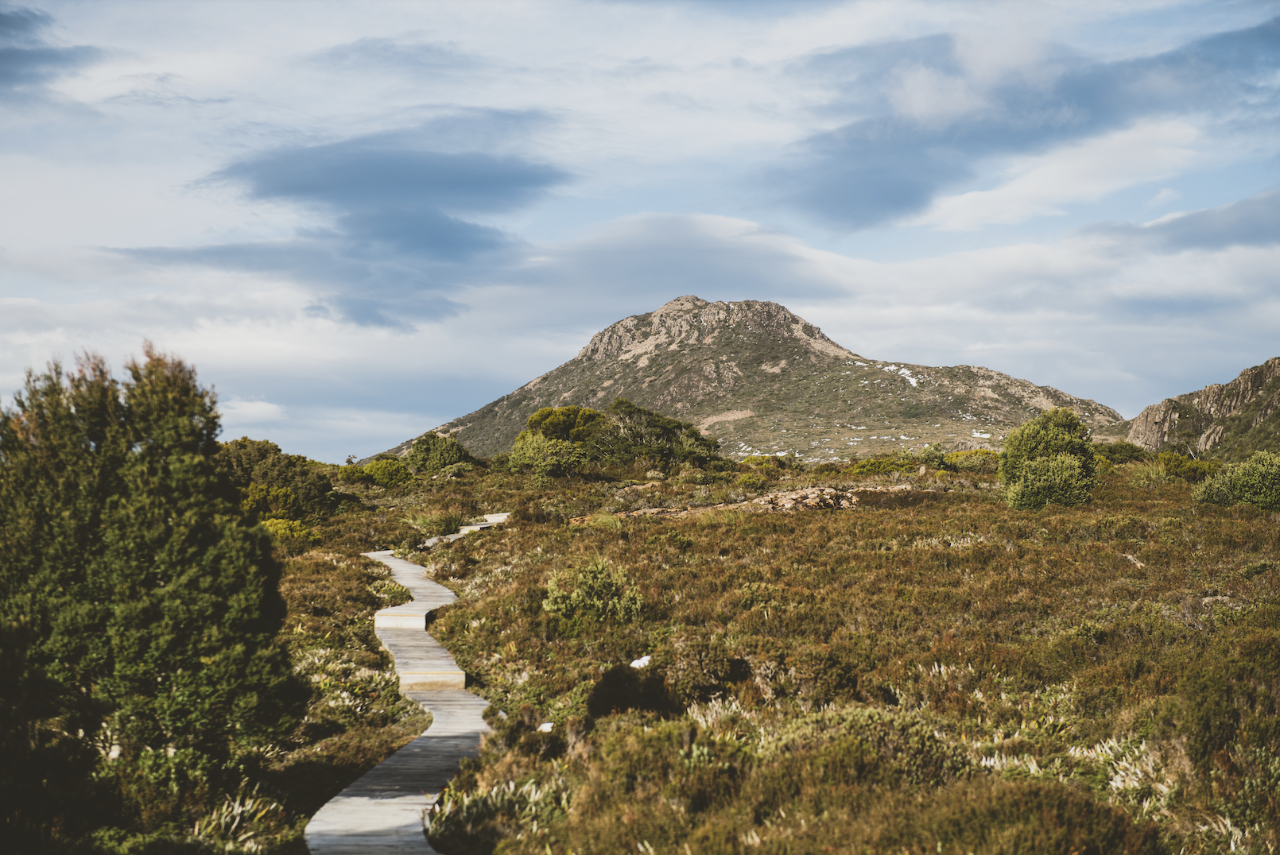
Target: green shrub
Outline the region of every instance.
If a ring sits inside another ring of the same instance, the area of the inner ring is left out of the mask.
[[[740,464],[753,467],[764,467],[772,469],[782,469],[788,467],[790,461],[785,456],[767,455],[749,455],[740,461]]]
[[[214,462],[220,474],[226,476],[240,493],[242,509],[251,523],[269,517],[300,519],[326,517],[336,506],[326,465],[314,462],[301,455],[284,454],[274,442],[243,438],[220,444]]]
[[[999,456],[996,452],[984,449],[951,452],[944,455],[944,463],[946,467],[956,471],[974,473],[993,474],[997,472],[999,464]]]
[[[527,428],[541,434],[547,438],[576,443],[584,442],[606,427],[608,421],[604,413],[589,408],[574,406],[567,406],[556,408],[548,407],[537,410],[527,421]]]
[[[1280,454],[1261,451],[1254,453],[1246,462],[1225,465],[1215,474],[1203,482],[1193,493],[1193,500],[1197,502],[1227,506],[1243,503],[1250,504],[1262,510],[1273,511],[1280,510]]]
[[[441,436],[433,432],[428,432],[414,442],[405,459],[410,468],[419,473],[431,473],[461,463],[471,461],[471,456],[455,438]]]
[[[403,463],[398,460],[377,459],[370,462],[363,467],[366,475],[378,486],[386,488],[392,488],[413,481],[413,475],[409,468]]]
[[[1128,482],[1131,486],[1143,489],[1153,489],[1168,482],[1170,478],[1162,461],[1157,460],[1151,461],[1130,463],[1124,467]]]
[[[1168,476],[1180,479],[1192,483],[1200,483],[1215,474],[1221,466],[1221,462],[1210,460],[1202,460],[1172,451],[1163,451],[1158,456],[1158,460]]]
[[[1126,441],[1118,441],[1116,442],[1095,442],[1092,449],[1094,454],[1117,466],[1135,462],[1148,461],[1152,459],[1152,454],[1142,447]]]
[[[587,456],[581,447],[572,442],[548,437],[535,431],[527,430],[519,434],[509,457],[509,465],[514,469],[528,471],[541,477],[562,477],[579,473],[587,461]]]
[[[547,593],[542,605],[545,611],[566,619],[585,618],[597,621],[611,620],[620,623],[628,623],[640,617],[642,599],[637,589],[630,585],[623,570],[610,564],[607,560],[596,557],[575,573],[553,573],[547,587]]]
[[[588,458],[616,465],[629,465],[640,459],[646,459],[665,468],[674,468],[680,464],[705,468],[720,461],[718,440],[703,435],[692,423],[682,422],[640,407],[619,397],[605,412],[609,423],[592,432],[584,447]]]
[[[1006,500],[1011,507],[1022,510],[1038,510],[1050,503],[1066,506],[1082,505],[1088,501],[1092,482],[1086,475],[1078,457],[1068,454],[1059,454],[1053,456],[1032,459],[1023,465],[1018,481],[1006,488]]]
[[[747,473],[740,476],[736,481],[737,485],[746,489],[756,491],[764,490],[767,487],[769,482],[766,476],[756,473]]]
[[[319,542],[320,538],[314,531],[299,521],[288,519],[271,518],[263,521],[262,525],[271,535],[273,540],[278,544],[290,555],[298,555],[307,551]]]
[[[1056,408],[1047,411],[1016,429],[1007,436],[1001,453],[998,473],[1001,483],[1008,487],[1018,484],[1022,479],[1023,469],[1032,461],[1064,454],[1075,458],[1079,465],[1081,482],[1090,490],[1095,482],[1096,465],[1093,446],[1088,428],[1070,408]],[[1042,480],[1049,470],[1042,470],[1036,480]]]
[[[334,469],[332,477],[335,482],[345,484],[353,484],[372,485],[374,481],[371,475],[366,471],[364,466],[352,463]]]
[[[426,536],[442,536],[457,533],[464,522],[464,515],[459,511],[454,510],[432,515],[419,515],[408,517],[404,520]]]

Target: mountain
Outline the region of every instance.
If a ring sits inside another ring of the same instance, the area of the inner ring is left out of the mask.
[[[697,425],[705,433],[719,437],[726,455],[798,453],[808,460],[823,461],[863,453],[940,443],[972,447],[1001,439],[1003,434],[1047,408],[1072,406],[1088,424],[1101,428],[1122,421],[1113,409],[978,366],[934,367],[864,358],[835,343],[814,326],[775,302],[711,302],[685,295],[652,312],[626,318],[597,333],[575,358],[478,410],[434,430],[457,437],[473,453],[488,456],[508,450],[529,416],[541,407],[570,405],[605,408],[617,397]],[[405,454],[413,439],[391,451]]]
[[[1148,407],[1129,423],[1128,441],[1154,451],[1171,446],[1230,461],[1243,459],[1256,450],[1280,451],[1280,356],[1246,370],[1228,384],[1211,384],[1198,391],[1177,396]]]

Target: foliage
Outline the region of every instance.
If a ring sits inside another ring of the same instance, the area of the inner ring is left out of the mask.
[[[1280,454],[1260,451],[1242,463],[1226,464],[1215,474],[1203,482],[1194,492],[1195,502],[1228,506],[1241,503],[1250,504],[1262,510],[1280,511]]]
[[[900,455],[876,457],[858,461],[843,472],[844,476],[856,478],[889,475],[894,473],[909,474],[915,471],[920,465],[908,457]]]
[[[509,466],[519,471],[528,471],[541,477],[561,477],[579,473],[587,460],[587,456],[580,446],[570,441],[552,438],[533,430],[526,430],[519,435],[509,457]]]
[[[749,490],[757,491],[761,491],[767,488],[769,481],[765,475],[757,473],[747,473],[740,476],[735,483],[739,486]]]
[[[319,536],[311,529],[300,522],[290,519],[271,518],[263,521],[262,525],[270,534],[273,540],[289,555],[297,555],[305,552],[319,542]]]
[[[547,586],[547,593],[542,605],[545,611],[566,619],[585,618],[596,621],[609,620],[624,623],[633,622],[641,613],[642,599],[637,589],[630,585],[623,570],[612,565],[605,559],[595,558],[575,572],[553,574]]]
[[[1023,510],[1039,510],[1051,503],[1064,506],[1080,505],[1089,501],[1091,482],[1086,478],[1079,458],[1069,454],[1060,454],[1049,457],[1040,457],[1027,461],[1023,466],[1018,480],[1006,489],[1006,500],[1012,508]]]
[[[1192,483],[1199,483],[1212,476],[1218,471],[1221,465],[1219,461],[1198,459],[1171,451],[1163,451],[1158,456],[1158,461],[1168,476],[1177,478]]]
[[[597,433],[608,425],[608,420],[603,413],[590,408],[575,406],[566,406],[557,408],[546,407],[538,410],[527,420],[527,429],[541,434],[547,438],[576,443],[587,442]]]
[[[420,532],[429,537],[450,535],[458,532],[465,520],[464,515],[459,511],[454,509],[435,514],[410,516],[406,518],[407,522]]]
[[[100,359],[87,356],[69,376],[55,363],[45,375],[28,374],[24,389],[0,416],[0,622],[6,637],[0,715],[16,729],[6,731],[0,788],[6,841],[20,849],[34,849],[53,831],[73,838],[111,813],[141,829],[153,829],[181,817],[188,808],[236,783],[230,771],[233,755],[263,739],[280,736],[296,722],[303,696],[274,637],[285,613],[277,588],[280,572],[264,533],[243,523],[235,489],[216,463],[218,419],[212,394],[199,386],[193,369],[146,346],[143,362],[130,362],[125,382],[114,380]]]
[[[398,460],[376,459],[363,466],[364,473],[375,485],[385,488],[394,488],[413,481],[413,476],[408,466]]]
[[[452,437],[446,437],[429,431],[414,442],[407,455],[405,461],[412,470],[420,474],[435,472],[457,464],[466,463],[473,459],[459,441]]]
[[[241,511],[253,522],[271,518],[304,520],[324,518],[335,509],[331,482],[324,466],[299,455],[284,454],[276,443],[243,437],[220,445],[214,461],[219,473],[228,478],[241,495]]]
[[[1119,466],[1129,463],[1150,461],[1153,455],[1144,448],[1135,444],[1125,441],[1117,441],[1115,442],[1094,442],[1092,449],[1094,454],[1106,460],[1114,466]]]
[[[589,456],[593,459],[616,465],[627,465],[639,459],[646,459],[670,468],[685,465],[704,467],[719,459],[719,444],[715,439],[703,436],[692,423],[683,422],[637,406],[622,398],[617,398],[606,411],[610,424],[594,433],[586,444]]]
[[[944,465],[948,468],[956,471],[989,474],[996,474],[999,464],[999,456],[996,452],[985,449],[951,452],[944,455]]]
[[[1094,485],[1096,464],[1089,429],[1070,408],[1055,408],[1046,411],[1013,431],[1006,437],[1000,457],[999,476],[1001,483],[1008,487],[1021,481],[1023,468],[1032,460],[1066,454],[1078,459],[1082,480],[1090,488]]]
[[[1134,487],[1144,489],[1153,489],[1168,482],[1170,477],[1163,462],[1159,460],[1149,460],[1145,461],[1137,461],[1124,465],[1123,470],[1129,484]]]

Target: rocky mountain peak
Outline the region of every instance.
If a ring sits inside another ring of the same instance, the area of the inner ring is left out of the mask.
[[[790,340],[828,358],[843,358],[856,356],[829,339],[817,328],[792,313],[780,304],[766,301],[710,302],[688,294],[670,301],[651,313],[626,318],[597,333],[579,353],[578,358],[599,361],[617,359],[644,368],[656,354],[682,351],[693,346],[713,346],[734,337],[777,341]]]

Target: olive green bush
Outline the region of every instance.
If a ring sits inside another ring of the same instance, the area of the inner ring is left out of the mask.
[[[1023,465],[1018,481],[1006,488],[1006,500],[1012,508],[1023,510],[1040,510],[1050,503],[1065,506],[1079,505],[1088,502],[1090,497],[1091,482],[1086,478],[1079,458],[1069,454],[1060,454],[1049,457],[1034,458]]]
[[[1280,454],[1260,451],[1254,453],[1246,462],[1225,465],[1200,485],[1193,494],[1194,502],[1229,506],[1242,503],[1249,504],[1266,511],[1280,511]]]
[[[1000,457],[998,453],[985,449],[950,452],[944,456],[944,464],[947,468],[960,472],[990,474],[995,474],[998,470]]]
[[[1095,455],[1103,458],[1113,465],[1118,466],[1129,463],[1147,461],[1151,460],[1153,455],[1141,446],[1125,441],[1117,441],[1115,442],[1095,442],[1092,450]]]
[[[412,470],[420,474],[432,473],[454,465],[469,462],[473,459],[460,442],[451,437],[441,436],[433,432],[428,432],[413,443],[404,461]]]
[[[577,443],[586,442],[607,426],[608,420],[604,413],[590,408],[575,406],[566,406],[557,408],[548,407],[537,410],[527,421],[527,428],[548,438]]]
[[[385,488],[393,488],[413,481],[413,475],[410,469],[403,463],[398,460],[376,459],[367,464],[363,467],[364,473],[375,485]]]
[[[577,571],[553,574],[548,582],[546,596],[542,604],[545,611],[566,619],[583,618],[595,621],[631,622],[639,617],[643,603],[639,590],[631,585],[623,570],[602,558],[594,558]]]
[[[289,555],[298,555],[304,553],[316,545],[320,538],[314,531],[299,521],[289,519],[271,518],[263,521],[262,525],[271,535],[273,540]]]
[[[1055,408],[1045,412],[1014,430],[1006,437],[1000,459],[998,473],[1001,483],[1008,487],[1021,481],[1023,468],[1031,461],[1063,454],[1070,455],[1078,461],[1083,482],[1091,489],[1095,481],[1096,462],[1088,428],[1070,408]]]
[[[1199,459],[1172,451],[1163,451],[1157,457],[1159,463],[1169,477],[1177,478],[1190,483],[1200,483],[1215,474],[1221,466],[1220,461]]]
[[[542,477],[562,477],[579,473],[587,461],[587,455],[580,446],[570,441],[552,438],[533,430],[525,430],[518,436],[508,459],[508,466],[517,471],[526,471]]]
[[[285,454],[274,442],[242,438],[220,444],[213,461],[219,473],[229,479],[241,495],[241,509],[251,522],[269,518],[320,520],[336,510],[336,503],[326,465],[312,461],[301,455]]]

